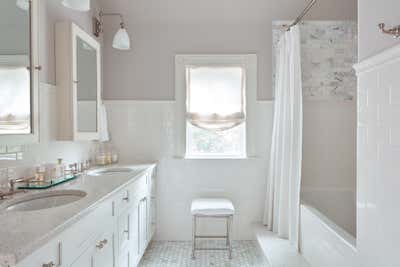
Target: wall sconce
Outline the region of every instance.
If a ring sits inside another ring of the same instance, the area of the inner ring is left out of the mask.
[[[103,17],[106,16],[119,16],[120,18],[120,28],[116,33],[114,36],[113,41],[112,47],[115,49],[122,50],[130,50],[130,38],[128,32],[126,31],[124,22],[122,14],[118,13],[105,13],[101,11],[99,14],[99,18],[95,17],[93,19],[93,34],[98,38],[103,31]]]

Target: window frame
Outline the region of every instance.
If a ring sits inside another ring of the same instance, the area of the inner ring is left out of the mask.
[[[243,159],[254,156],[255,146],[255,119],[257,96],[257,55],[253,54],[217,55],[219,54],[207,55],[184,54],[175,56],[175,90],[176,112],[175,116],[176,124],[176,138],[175,142],[176,146],[175,157],[189,159]],[[186,108],[186,68],[189,66],[242,66],[246,73],[245,96],[245,111],[246,115],[245,128],[245,149],[244,154],[240,156],[232,155],[217,155],[203,156],[187,155],[187,131]]]

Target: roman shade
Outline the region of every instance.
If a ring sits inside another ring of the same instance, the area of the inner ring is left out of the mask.
[[[222,131],[230,129],[244,123],[246,118],[245,111],[245,69],[241,66],[192,66],[186,68],[186,85],[187,91],[186,114],[186,118],[189,123],[200,128],[213,131]]]

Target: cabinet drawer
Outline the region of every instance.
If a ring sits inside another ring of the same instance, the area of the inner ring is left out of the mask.
[[[136,194],[146,192],[147,186],[148,188],[149,180],[148,182],[148,177],[147,173],[145,174],[144,174],[140,177],[132,184],[130,186],[131,190]]]
[[[117,193],[114,199],[114,215],[117,216],[118,216],[131,205],[132,199],[132,190],[128,187],[127,187],[117,192]]]
[[[118,192],[117,192],[116,196],[114,200],[115,215],[118,216],[128,208],[132,206],[139,199],[140,199],[145,196],[147,187],[147,175],[143,175],[140,177],[132,183],[128,185],[123,189]]]
[[[63,253],[63,257],[65,264],[77,258],[77,256],[89,247],[94,245],[93,244],[106,227],[110,227],[113,221],[112,212],[112,201],[110,200],[99,205],[95,210],[90,213],[73,225],[70,228],[63,232],[60,238],[62,238]]]
[[[49,264],[53,263],[55,265],[53,266],[58,266],[62,263],[61,260],[61,244],[56,240],[52,240],[54,241],[51,241],[28,257],[17,265],[19,267],[41,267],[45,264]]]

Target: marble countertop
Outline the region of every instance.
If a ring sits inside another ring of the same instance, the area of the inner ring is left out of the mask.
[[[81,190],[87,193],[85,197],[75,202],[62,206],[43,210],[18,212],[14,211],[8,211],[0,208],[0,266],[13,266],[31,254],[37,249],[41,247],[57,235],[94,209],[101,203],[106,200],[119,190],[139,177],[149,168],[155,166],[155,164],[141,164],[139,165],[118,165],[118,167],[130,167],[140,170],[132,174],[126,173],[96,176],[82,175],[75,180],[47,190],[46,192],[57,190]],[[17,194],[10,198],[0,202],[0,207],[6,206],[8,201],[14,201],[21,197],[25,197],[29,194],[35,194],[44,190],[37,190],[25,193]]]

